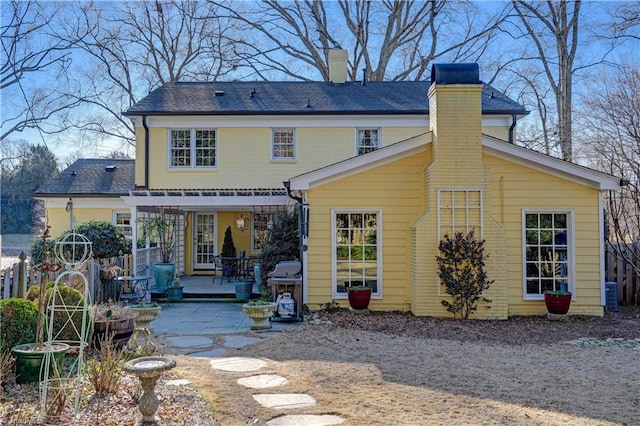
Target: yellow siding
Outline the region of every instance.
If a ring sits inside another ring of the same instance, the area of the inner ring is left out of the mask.
[[[427,161],[423,153],[326,185],[310,190],[310,236],[308,240],[307,289],[308,303],[314,307],[332,301],[331,280],[331,208],[378,208],[382,210],[383,276],[381,282],[384,298],[371,300],[371,308],[378,310],[408,310],[410,301],[410,288],[409,273],[410,267],[409,227],[420,215],[424,208],[423,201],[423,190],[424,184],[421,171]],[[347,300],[336,301],[348,307]]]
[[[497,211],[504,210],[504,224],[507,229],[506,238],[506,249],[508,253],[507,276],[509,315],[545,314],[546,310],[542,301],[523,301],[522,228],[522,210],[526,208],[533,209],[537,208],[573,210],[575,250],[575,299],[571,304],[570,314],[602,315],[600,285],[600,264],[599,196],[598,191],[494,157],[485,155],[483,159],[492,172],[491,184],[494,192],[504,194],[492,199],[492,210]],[[552,187],[553,191],[539,189]]]
[[[150,189],[179,189],[281,187],[282,181],[305,172],[355,156],[355,127],[347,128],[296,128],[296,160],[279,161],[271,160],[271,128],[219,128],[218,133],[218,167],[214,169],[169,169],[167,161],[168,149],[168,128],[150,128]],[[427,132],[426,128],[412,128],[393,127],[382,129],[382,142],[384,146]],[[144,130],[138,129],[137,143],[136,184],[143,184]]]
[[[126,211],[126,209],[89,208],[74,208],[73,213],[76,225],[92,221],[104,221],[110,223],[113,221],[113,211]],[[70,222],[69,213],[63,208],[48,208],[47,211],[49,227],[51,225],[50,233],[53,238],[60,236],[61,234],[70,230]]]

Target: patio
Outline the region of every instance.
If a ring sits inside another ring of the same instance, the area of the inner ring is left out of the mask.
[[[180,276],[180,283],[183,287],[184,300],[187,301],[195,299],[209,299],[213,300],[220,299],[231,302],[235,300],[235,294],[234,281],[220,275],[215,277],[215,283],[212,283],[212,275],[206,276]],[[254,283],[252,293],[254,297],[260,294],[256,284]]]

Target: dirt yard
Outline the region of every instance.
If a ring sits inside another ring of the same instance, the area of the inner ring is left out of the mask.
[[[581,337],[631,339],[640,339],[640,308],[626,308],[623,312],[607,314],[606,319],[575,317],[566,322],[552,322],[543,317],[511,319],[507,321],[456,321],[445,319],[419,318],[400,313],[379,313],[366,316],[356,315],[344,310],[322,314],[322,324],[304,326],[225,355],[261,357],[270,365],[259,373],[277,373],[289,379],[288,383],[268,392],[310,394],[319,401],[316,407],[291,411],[300,414],[336,414],[345,418],[346,425],[640,425],[640,349],[620,346],[583,347],[565,343]],[[201,373],[208,368],[208,360],[180,357],[176,373],[192,380],[194,385],[211,403],[220,425],[261,424],[282,414],[260,407],[250,395],[266,391],[245,389],[236,383],[237,379],[252,374],[215,371],[212,376]]]

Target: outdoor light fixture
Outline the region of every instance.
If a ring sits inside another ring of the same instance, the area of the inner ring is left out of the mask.
[[[237,219],[236,221],[237,227],[241,232],[245,230],[246,228],[246,218],[241,214]]]

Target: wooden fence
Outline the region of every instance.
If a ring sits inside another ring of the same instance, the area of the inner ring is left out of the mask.
[[[0,299],[15,297],[25,297],[28,286],[40,284],[55,280],[60,275],[67,271],[62,269],[54,273],[44,274],[40,271],[29,265],[25,258],[24,254],[20,254],[20,262],[14,264],[10,267],[0,271]],[[95,299],[102,284],[100,276],[100,271],[108,266],[116,265],[121,267],[126,275],[129,271],[135,271],[137,268],[132,268],[133,256],[130,254],[112,258],[100,259],[93,259],[81,265],[77,270],[87,279],[89,292]],[[74,282],[68,283],[75,287],[82,286],[84,283]]]
[[[605,282],[616,282],[618,290],[618,303],[621,305],[640,305],[640,266],[640,245],[638,242],[614,247],[607,245],[605,264]]]

